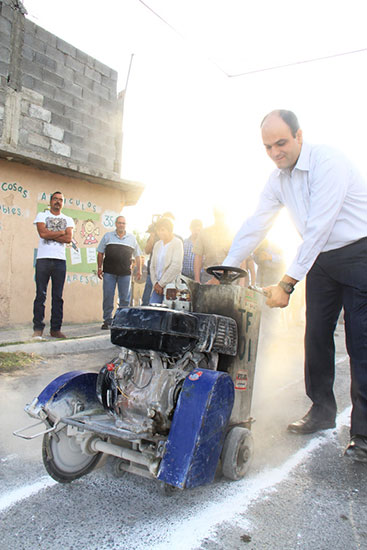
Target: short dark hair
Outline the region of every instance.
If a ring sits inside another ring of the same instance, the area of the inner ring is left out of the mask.
[[[280,110],[274,110],[267,114],[263,119],[260,126],[261,128],[268,117],[272,115],[277,115],[287,124],[291,131],[293,137],[296,137],[296,134],[300,127],[298,120],[296,116],[292,111],[288,110],[278,109]]]
[[[56,194],[60,194],[64,197],[63,193],[59,191],[56,191],[52,193],[50,199],[51,201]]]
[[[170,232],[171,234],[173,231],[173,222],[168,218],[163,217],[159,219],[156,224],[156,230],[163,228]]]

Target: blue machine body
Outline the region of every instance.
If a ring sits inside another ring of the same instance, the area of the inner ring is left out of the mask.
[[[208,483],[213,481],[224,440],[234,401],[234,386],[231,378],[227,373],[208,370],[200,370],[196,369],[185,379],[174,414],[165,449],[158,474],[158,479],[178,488],[191,488]]]
[[[81,371],[72,371],[61,375],[53,380],[42,390],[37,399],[37,405],[40,407],[44,407],[47,405],[54,404],[70,392],[74,391],[82,395],[85,401],[90,402],[97,402],[96,390],[97,373]]]

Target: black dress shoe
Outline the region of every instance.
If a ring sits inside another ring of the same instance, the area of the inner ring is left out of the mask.
[[[362,436],[357,435],[351,437],[351,441],[345,450],[344,455],[349,458],[355,461],[360,462],[367,463],[367,436]]]
[[[288,431],[299,434],[308,434],[327,429],[334,428],[336,424],[335,423],[335,418],[323,418],[319,416],[314,413],[312,407],[308,412],[302,419],[288,425]]]

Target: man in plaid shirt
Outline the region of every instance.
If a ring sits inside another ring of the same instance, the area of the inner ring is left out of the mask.
[[[194,280],[194,259],[195,255],[193,252],[193,246],[199,234],[203,227],[201,220],[195,219],[191,222],[190,226],[191,236],[184,240],[184,256],[183,261],[182,274]]]

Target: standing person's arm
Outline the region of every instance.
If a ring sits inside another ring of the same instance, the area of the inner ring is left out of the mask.
[[[102,279],[103,277],[103,273],[102,269],[104,254],[100,252],[98,252],[97,255],[97,270],[98,268],[97,274],[99,279]]]
[[[61,243],[65,243],[67,244],[71,243],[73,234],[73,228],[71,227],[67,227],[64,235],[61,235],[53,239],[56,241]]]
[[[194,261],[194,280],[199,283],[200,283],[200,276],[203,263],[203,256],[195,254]]]
[[[141,256],[137,256],[135,257],[136,267],[136,278],[139,282],[142,276],[142,265]]]
[[[48,240],[55,240],[60,237],[64,237],[66,235],[66,231],[68,228],[66,230],[54,231],[50,231],[50,230],[46,228],[46,226],[44,222],[37,222],[36,225],[39,236],[43,239]]]
[[[151,233],[146,243],[145,249],[144,250],[147,255],[149,255],[152,253],[153,249],[154,246],[158,239],[156,233]]]

